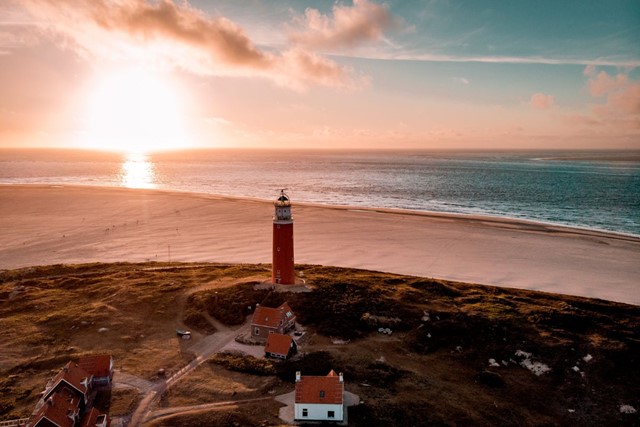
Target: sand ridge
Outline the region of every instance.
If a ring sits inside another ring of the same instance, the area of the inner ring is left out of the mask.
[[[515,220],[477,216],[300,204],[293,201],[295,252],[296,263],[334,265],[487,284],[586,296],[640,305],[640,238],[622,234],[608,233]],[[195,261],[245,263],[270,263],[273,204],[260,200],[179,192],[102,187],[46,185],[0,185],[0,268],[6,269],[45,264],[126,261]]]

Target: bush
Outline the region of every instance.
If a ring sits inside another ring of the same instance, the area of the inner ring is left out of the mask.
[[[217,353],[209,359],[209,363],[217,364],[224,367],[229,370],[255,375],[265,376],[272,375],[276,373],[273,363],[265,359],[258,359],[252,356],[238,355],[230,353]]]

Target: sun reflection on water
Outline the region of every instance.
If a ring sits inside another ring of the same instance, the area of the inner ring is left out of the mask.
[[[155,175],[153,165],[146,154],[138,153],[128,153],[124,159],[122,166],[122,170],[121,174],[122,178],[122,186],[129,188],[156,188]]]

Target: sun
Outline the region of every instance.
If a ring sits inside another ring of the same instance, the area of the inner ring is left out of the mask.
[[[184,107],[176,88],[168,78],[140,69],[127,69],[105,74],[100,77],[90,93],[88,105],[87,130],[83,132],[81,145],[86,148],[114,151],[133,152],[146,152],[185,148],[191,146],[191,140],[185,131],[183,115]]]

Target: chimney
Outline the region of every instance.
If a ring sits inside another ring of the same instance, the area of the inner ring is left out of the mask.
[[[344,382],[343,378],[343,374],[341,371],[339,374],[339,382],[342,383]]]
[[[296,382],[300,382],[301,380],[301,373],[300,371],[296,371]]]

